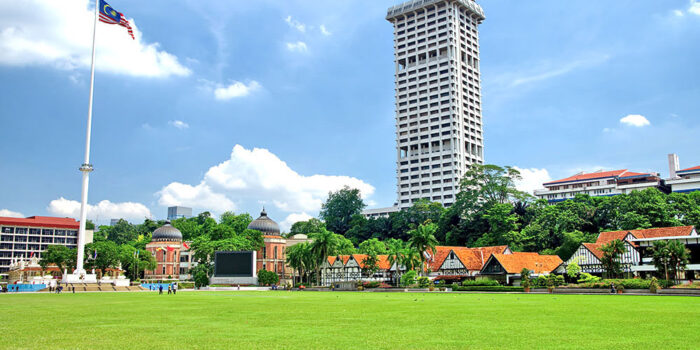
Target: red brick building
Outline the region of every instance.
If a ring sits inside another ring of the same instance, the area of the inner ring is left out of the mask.
[[[264,269],[268,271],[272,271],[280,275],[280,279],[285,279],[286,243],[286,239],[281,236],[278,224],[267,216],[263,207],[260,217],[250,223],[247,228],[260,231],[263,235],[264,241],[264,247],[257,252],[256,271]]]
[[[168,220],[164,225],[153,232],[151,241],[146,245],[146,249],[154,256],[157,263],[156,269],[151,271],[145,271],[145,278],[150,279],[179,279],[180,269],[180,255],[182,247],[182,235],[180,231],[171,225]]]

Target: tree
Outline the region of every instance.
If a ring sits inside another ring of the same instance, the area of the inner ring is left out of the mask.
[[[291,227],[289,235],[292,236],[298,234],[303,234],[307,235],[315,232],[319,232],[321,228],[325,228],[326,227],[324,222],[316,218],[312,218],[306,221],[299,221],[294,223]]]
[[[363,272],[371,277],[372,276],[377,272],[378,268],[378,260],[377,255],[372,252],[370,252],[362,261],[363,268],[362,266],[362,268]]]
[[[359,189],[354,189],[346,186],[335,192],[329,192],[329,195],[325,203],[323,203],[320,213],[320,218],[325,221],[326,227],[331,231],[343,235],[351,228],[350,222],[353,215],[359,215],[366,206],[362,200]]]
[[[305,273],[311,270],[313,266],[312,262],[313,260],[312,256],[311,244],[307,242],[303,242],[289,247],[286,251],[286,258],[287,264],[299,273],[300,281],[301,282]],[[294,281],[294,275],[293,278]]]
[[[106,236],[107,240],[111,241],[119,245],[125,244],[138,238],[138,233],[135,227],[124,219],[120,219],[115,225],[111,226],[102,226],[107,228],[106,232]]]
[[[621,240],[617,239],[603,245],[600,249],[603,253],[601,260],[602,266],[603,264],[603,269],[607,272],[609,277],[616,277],[622,273],[620,260],[620,256],[625,253],[625,244]]]
[[[76,256],[77,254],[75,249],[70,249],[63,245],[49,245],[46,250],[42,254],[42,258],[39,263],[44,271],[48,265],[53,264],[57,266],[60,271],[61,276],[65,269],[76,264]]]
[[[317,272],[317,282],[320,282],[320,267],[323,261],[330,255],[335,254],[338,243],[338,239],[336,234],[323,228],[319,232],[310,234],[309,237],[313,240],[311,243],[311,250],[315,260],[315,268]]]
[[[224,225],[231,228],[235,232],[242,232],[247,229],[248,225],[254,220],[248,213],[237,215],[233,212],[227,211],[220,215],[219,221],[220,225]]]
[[[355,254],[356,252],[355,246],[353,244],[350,240],[341,235],[336,234],[336,238],[337,242],[336,248],[334,254],[342,255],[346,255]]]
[[[672,268],[674,279],[676,281],[680,278],[679,273],[684,271],[689,261],[690,251],[686,248],[684,244],[679,241],[675,240],[669,243],[670,259],[670,265]]]
[[[668,280],[669,275],[668,273],[669,267],[671,264],[671,253],[669,245],[669,241],[665,240],[653,241],[652,254],[652,261],[658,271],[664,271],[665,279]]]
[[[523,201],[529,199],[531,196],[524,192],[517,190],[514,183],[522,179],[519,171],[509,166],[502,167],[490,164],[472,164],[465,174],[460,183],[461,195],[473,203],[495,204],[498,203],[502,204],[509,203],[516,201]]]
[[[402,264],[403,254],[406,248],[404,242],[400,240],[394,239],[390,239],[386,244],[388,251],[388,260],[391,267],[395,265],[396,271],[396,276],[395,278],[398,286],[400,279],[400,265]]]
[[[527,288],[531,287],[530,286],[530,270],[526,268],[523,268],[521,271],[521,283],[522,287]]]
[[[567,272],[567,275],[573,280],[574,280],[580,275],[581,269],[578,263],[579,259],[575,259],[575,260],[568,264],[566,268]]]
[[[108,268],[114,268],[118,267],[120,260],[120,252],[119,245],[112,241],[103,241],[101,242],[94,242],[85,246],[85,256],[87,257],[86,261],[90,267],[100,270],[103,275]]]
[[[140,277],[145,270],[155,270],[157,263],[155,257],[148,251],[144,249],[138,249],[130,245],[123,245],[120,247],[119,259],[122,269],[124,270],[127,277],[133,280],[140,279]]]
[[[279,281],[279,276],[274,272],[263,269],[258,272],[258,283],[265,286],[271,285],[275,285],[280,282]]]
[[[95,228],[95,224],[90,220],[86,220],[85,227],[86,230],[94,230]]]
[[[368,240],[361,242],[358,247],[358,252],[361,254],[369,254],[380,255],[385,254],[387,249],[385,243],[375,238],[373,238]]]
[[[437,226],[435,224],[428,222],[417,227],[416,229],[409,232],[410,239],[409,240],[409,246],[416,250],[420,254],[421,266],[421,274],[425,266],[425,257],[424,252],[430,251],[435,252],[435,247],[438,243],[434,235],[437,230]]]
[[[198,288],[206,286],[209,284],[209,277],[212,270],[213,272],[213,267],[208,264],[198,264],[192,268],[191,272],[194,280],[195,286]]]

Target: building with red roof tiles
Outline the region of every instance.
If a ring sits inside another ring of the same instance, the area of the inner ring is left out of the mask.
[[[604,271],[601,261],[603,254],[601,247],[615,240],[623,241],[625,248],[625,252],[620,258],[621,266],[624,273],[639,275],[643,272],[652,272],[656,270],[651,263],[651,252],[648,248],[652,246],[654,240],[682,240],[691,251],[691,260],[700,262],[700,238],[693,226],[680,226],[676,227],[667,227],[636,230],[610,231],[600,233],[595,243],[583,243],[566,262],[565,267],[574,262],[580,266],[582,272],[602,276]],[[696,267],[691,264],[687,270],[700,269],[700,265]]]
[[[686,193],[689,192],[700,191],[700,166],[695,166],[683,169],[680,169],[678,157],[676,154],[668,154],[669,166],[669,171],[670,177],[664,181],[670,188],[672,192]]]
[[[483,276],[498,280],[502,283],[508,285],[514,284],[519,285],[521,271],[526,268],[531,271],[531,276],[536,277],[540,275],[548,275],[555,272],[562,266],[563,262],[559,256],[555,255],[541,255],[538,253],[518,252],[514,252],[510,254],[502,254],[496,253],[491,255],[479,273]]]
[[[7,276],[11,265],[13,261],[24,260],[34,257],[40,258],[43,251],[47,249],[49,245],[64,245],[71,249],[77,247],[77,238],[79,227],[79,222],[71,218],[65,218],[41,216],[32,216],[26,218],[0,217],[0,276]],[[91,243],[93,238],[93,230],[86,230],[85,238],[87,243]]]
[[[549,203],[554,203],[574,198],[576,194],[587,194],[591,196],[611,196],[619,194],[627,194],[639,190],[654,187],[666,192],[670,190],[664,183],[658,173],[648,173],[632,172],[624,169],[609,171],[600,171],[589,173],[582,172],[566,178],[548,182],[543,184],[544,189],[534,191],[535,196],[539,198],[547,199]]]
[[[430,255],[428,262],[430,270],[430,276],[437,279],[456,280],[461,280],[476,276],[490,256],[495,253],[506,254],[512,254],[507,245],[502,246],[478,247],[473,248],[456,246],[436,246],[434,254]]]
[[[389,255],[376,255],[377,260],[376,263],[377,270],[373,272],[368,270],[367,261],[368,255],[364,254],[347,255],[329,256],[321,266],[321,285],[327,286],[332,285],[337,282],[368,281],[389,282],[393,279],[392,266],[389,261]]]

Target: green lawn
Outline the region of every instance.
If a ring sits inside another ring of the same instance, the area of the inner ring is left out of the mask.
[[[207,349],[227,348],[232,349],[268,348],[337,349],[475,348],[644,349],[696,349],[700,347],[700,298],[663,296],[488,294],[301,292],[180,292],[177,296],[152,293],[104,293],[0,295],[0,348],[162,349],[196,348]]]

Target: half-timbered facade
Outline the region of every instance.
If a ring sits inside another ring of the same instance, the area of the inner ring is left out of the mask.
[[[672,237],[687,237],[695,231],[693,226],[682,226],[680,227],[669,227],[648,229],[604,232],[600,233],[595,243],[583,243],[570,258],[566,261],[565,266],[575,262],[580,266],[582,273],[589,273],[595,275],[602,276],[605,271],[601,262],[603,255],[601,247],[609,243],[614,240],[620,240],[624,243],[625,251],[619,258],[623,273],[638,275],[640,271],[655,271],[653,265],[649,266],[651,259],[650,257],[643,258],[644,254],[649,255],[645,247],[639,245],[639,242],[648,242],[661,239],[668,239]],[[638,267],[641,265],[645,265],[645,267]]]
[[[477,247],[473,248],[454,246],[439,246],[435,247],[434,253],[430,255],[429,260],[430,276],[438,279],[453,280],[459,280],[476,276],[490,256],[495,253],[504,254],[512,254],[508,246]]]
[[[481,276],[495,279],[504,284],[509,285],[514,284],[519,286],[522,269],[529,269],[531,277],[537,277],[541,275],[548,275],[555,272],[564,262],[556,255],[541,255],[537,253],[516,252],[509,254],[492,254],[480,272]]]
[[[368,256],[364,254],[354,254],[350,255],[328,256],[321,266],[321,285],[328,286],[336,282],[363,281],[369,281],[390,282],[392,278],[392,267],[389,263],[388,255],[377,255],[377,271],[372,273],[366,269],[365,260]]]

